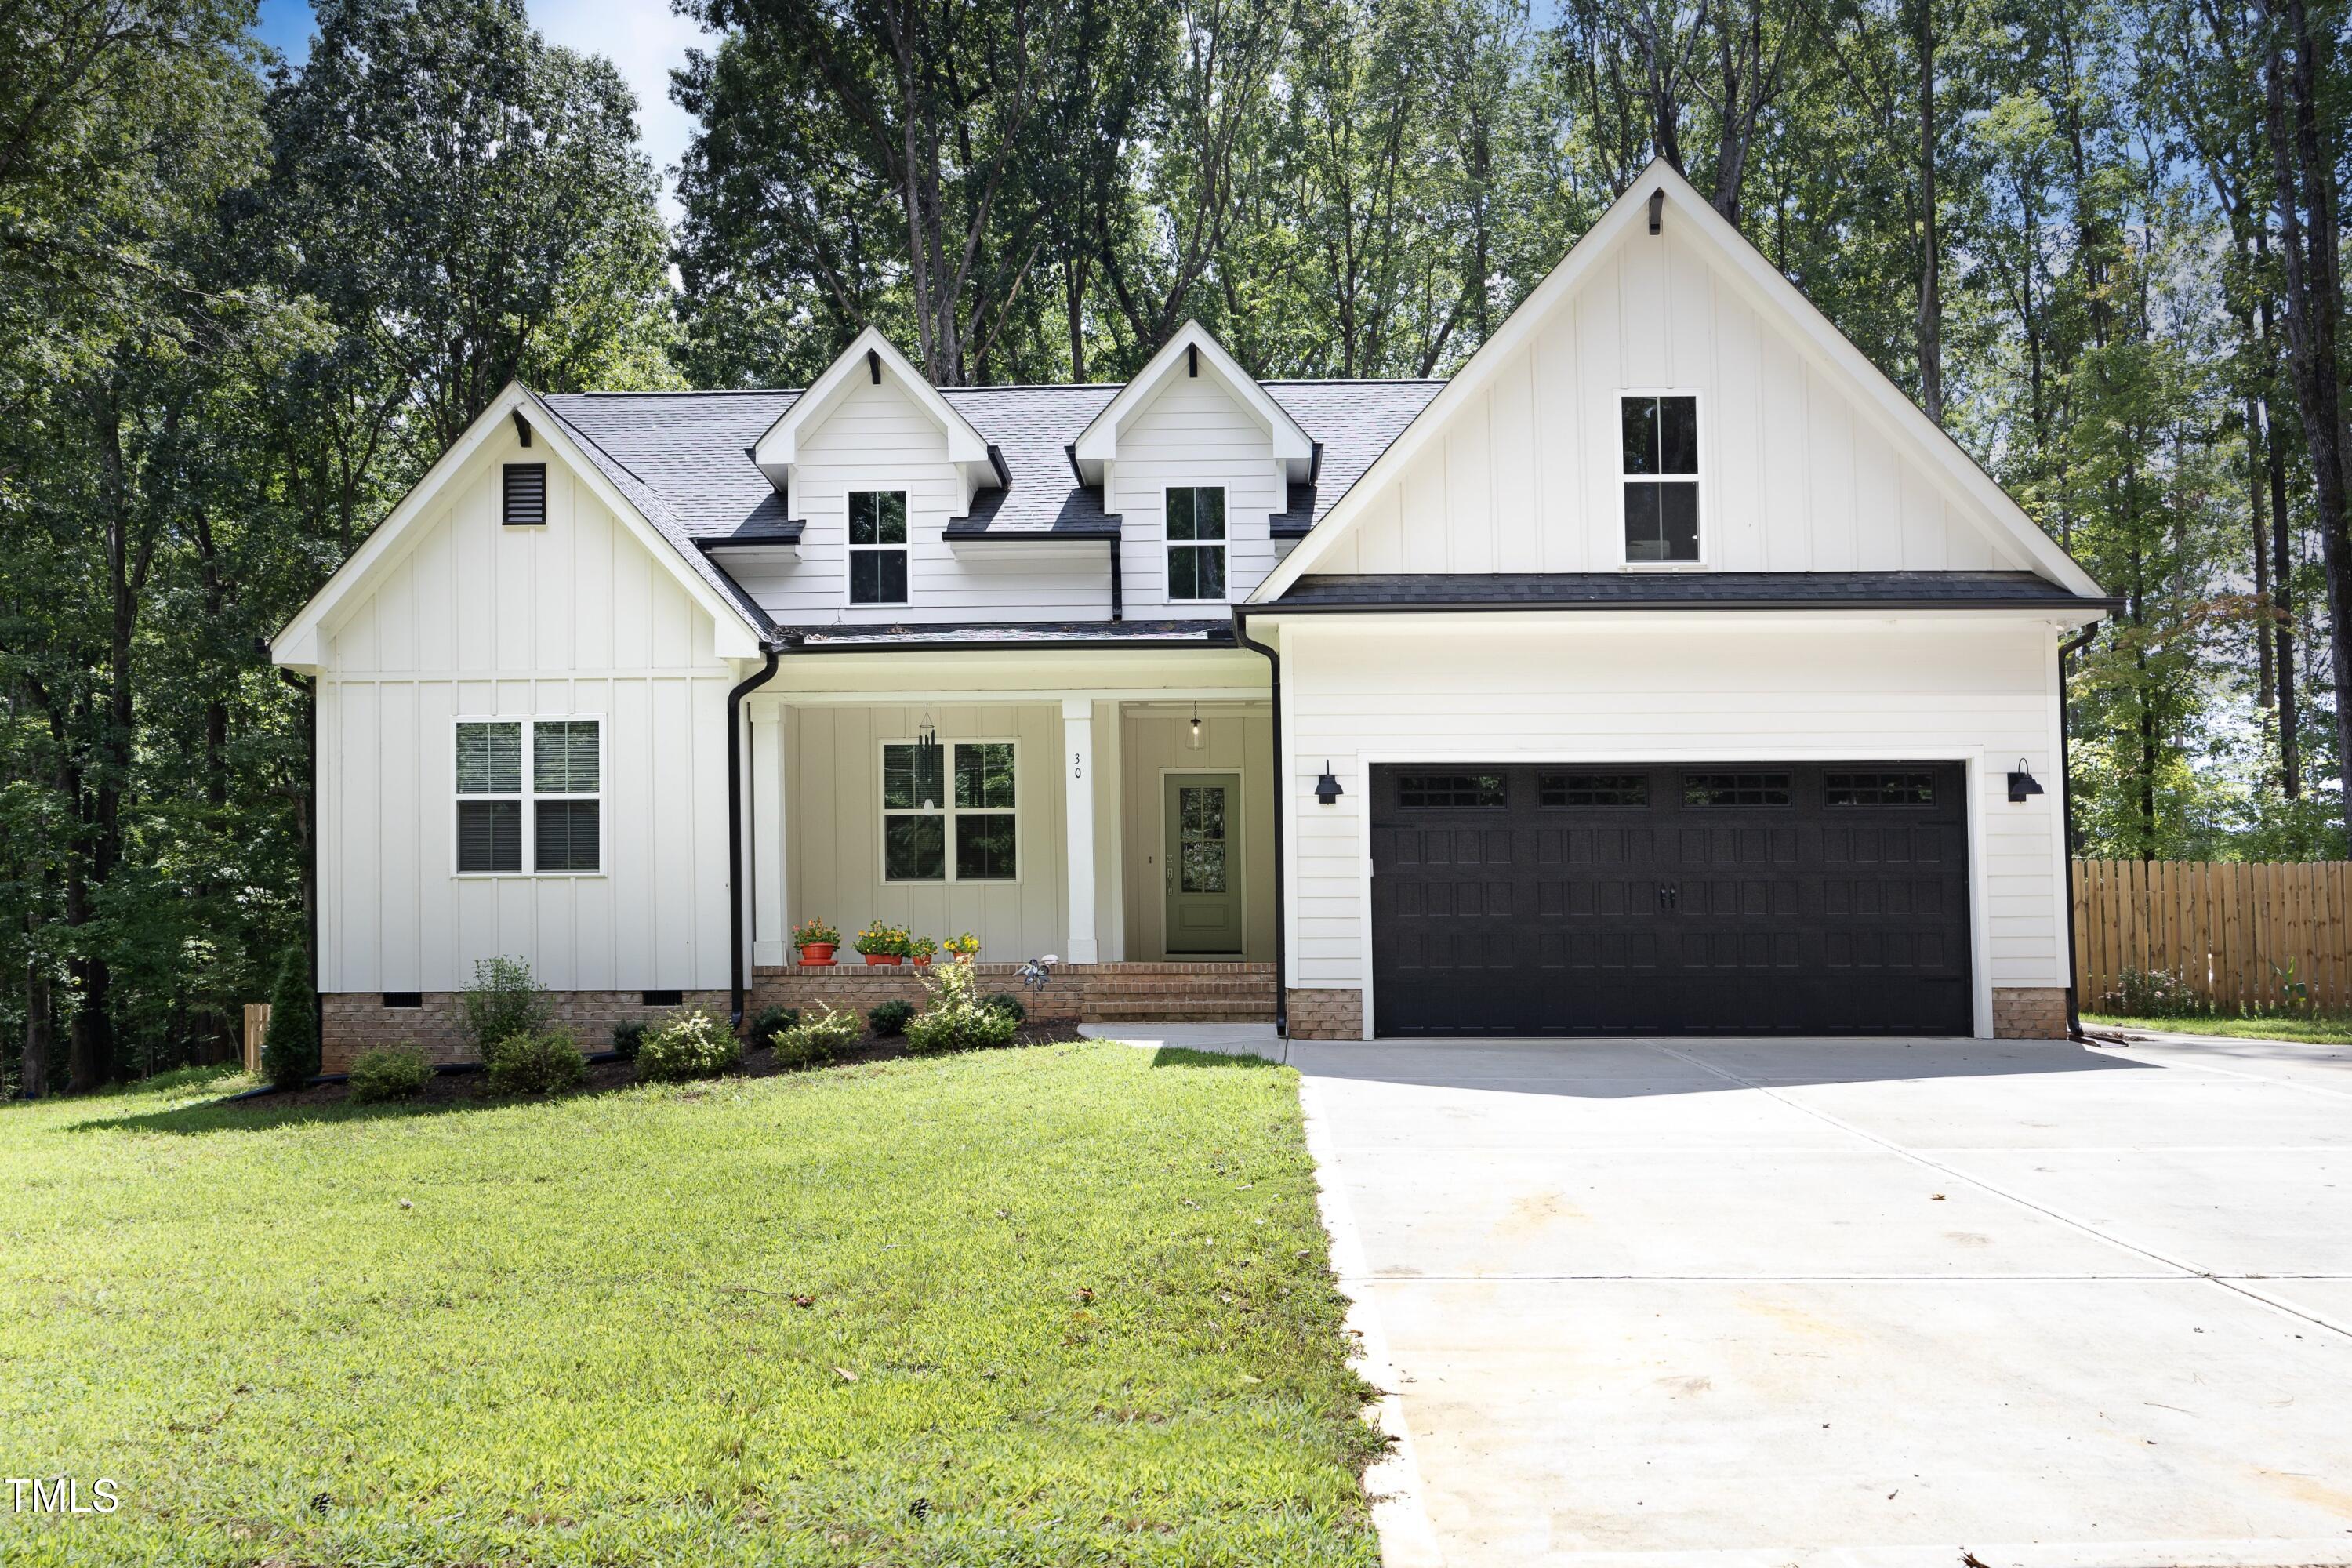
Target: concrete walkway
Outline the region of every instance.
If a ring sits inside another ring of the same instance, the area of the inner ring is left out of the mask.
[[[1965,1564],[2254,1564],[2352,1563],[2352,1051],[2256,1042],[2146,1039],[2120,1051],[2023,1042],[1743,1041],[1294,1043],[1342,1268],[1411,1459],[1374,1479],[1409,1494],[1381,1511],[1393,1563]],[[1279,1054],[1271,1038],[1181,1038],[1168,1042]]]

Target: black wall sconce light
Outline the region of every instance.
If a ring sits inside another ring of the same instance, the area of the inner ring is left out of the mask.
[[[1344,791],[1330,768],[1330,762],[1327,759],[1325,770],[1320,775],[1315,787],[1315,795],[1320,804],[1326,805],[1333,805]]]
[[[2016,769],[2007,773],[2008,799],[2012,804],[2023,803],[2029,796],[2045,794],[2044,788],[2032,775],[2024,758],[2020,757]]]

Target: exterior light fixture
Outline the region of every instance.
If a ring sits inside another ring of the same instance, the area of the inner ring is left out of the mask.
[[[2029,796],[2045,794],[2043,786],[2035,779],[2029,768],[2025,758],[2020,757],[2016,769],[2007,773],[2008,799],[2012,804],[2023,803]]]
[[[1198,751],[1202,748],[1203,741],[1202,722],[1199,713],[1196,700],[1189,725],[1186,745],[1187,751]]]
[[[1315,794],[1319,804],[1326,805],[1333,805],[1344,791],[1331,770],[1330,763],[1327,758],[1325,769],[1319,777],[1315,787]]]

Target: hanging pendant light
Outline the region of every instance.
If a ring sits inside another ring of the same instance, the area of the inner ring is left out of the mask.
[[[927,703],[916,742],[916,766],[918,788],[923,788],[942,778],[942,750]],[[926,795],[922,802],[925,810],[937,809],[939,802]]]
[[[1192,716],[1190,721],[1186,746],[1188,751],[1200,751],[1202,747],[1202,722],[1199,713],[1197,700],[1193,705]]]

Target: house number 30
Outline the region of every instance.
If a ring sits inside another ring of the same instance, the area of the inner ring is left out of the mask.
[[[1075,779],[1083,779],[1083,773],[1082,754],[1074,751],[1072,760],[1073,772],[1071,776]]]

